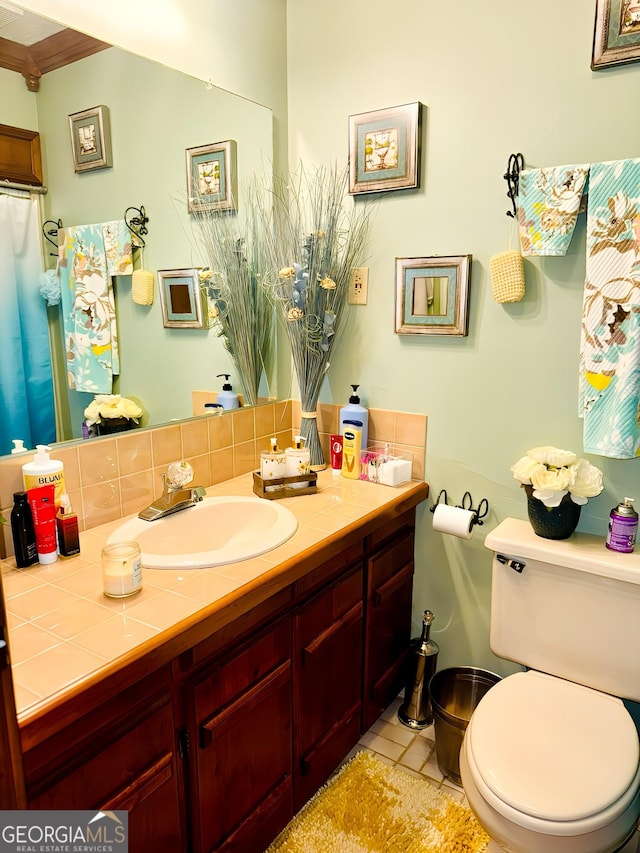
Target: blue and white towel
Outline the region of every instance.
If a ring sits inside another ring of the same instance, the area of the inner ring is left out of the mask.
[[[589,177],[589,194],[587,218],[587,262],[581,333],[579,413],[584,420],[584,452],[628,460],[640,454],[640,159],[592,164]]]
[[[518,204],[517,215],[522,255],[562,256],[566,254],[575,228],[581,199],[589,171],[589,164],[523,170],[519,176]]]
[[[61,229],[59,233],[59,264],[68,384],[70,389],[93,393],[111,393],[114,374],[119,374],[119,352],[112,276],[131,274],[133,269],[131,239],[125,221],[109,222]]]

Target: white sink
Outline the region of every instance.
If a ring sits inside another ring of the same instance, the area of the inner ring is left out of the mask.
[[[193,569],[218,566],[251,558],[272,550],[290,538],[297,530],[297,519],[288,509],[274,502],[255,497],[206,497],[194,506],[158,520],[150,522],[136,517],[124,523],[109,536],[108,542],[131,540],[138,542],[142,553],[142,566],[148,568]]]

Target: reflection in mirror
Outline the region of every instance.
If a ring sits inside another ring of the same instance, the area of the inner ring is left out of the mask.
[[[413,286],[411,300],[411,312],[413,316],[446,316],[448,312],[448,287],[449,281],[446,276],[418,277],[413,278]]]
[[[112,391],[138,401],[145,413],[141,424],[148,426],[192,416],[192,391],[219,391],[217,374],[229,373],[235,390],[240,390],[232,363],[215,329],[164,328],[157,286],[157,270],[206,266],[187,208],[185,149],[231,139],[236,142],[239,195],[237,217],[243,217],[243,187],[253,174],[263,174],[273,161],[272,116],[268,109],[159,64],[112,47],[44,75],[37,94],[13,84],[9,90],[12,101],[3,107],[3,116],[35,115],[42,143],[44,180],[49,192],[44,198],[43,220],[61,220],[66,227],[121,219],[127,207],[143,205],[149,218],[145,249],[134,251],[134,267],[148,269],[156,275],[156,298],[151,306],[136,304],[132,299],[131,276],[115,276],[114,284],[121,366]],[[80,174],[74,172],[68,115],[99,105],[109,107],[113,167]],[[83,411],[94,395],[68,390],[59,309],[49,308],[56,378],[56,409],[59,440],[82,437]],[[260,396],[275,396],[271,375],[264,378]],[[57,264],[46,243],[46,264],[51,269]],[[0,68],[0,75],[13,74],[23,83],[20,75]]]

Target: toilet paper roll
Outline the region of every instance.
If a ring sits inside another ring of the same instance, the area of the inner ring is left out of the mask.
[[[453,535],[467,540],[471,538],[473,522],[476,514],[472,511],[444,504],[438,504],[434,512],[433,523],[433,529],[439,532]]]

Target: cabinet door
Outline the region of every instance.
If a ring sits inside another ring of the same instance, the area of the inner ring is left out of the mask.
[[[361,708],[363,619],[363,569],[358,565],[346,576],[313,597],[294,612],[294,678],[295,762],[294,803],[296,810],[315,792],[358,740]]]
[[[414,558],[414,533],[412,528],[404,528],[389,544],[369,557],[367,564],[367,598],[363,716],[362,727],[365,732],[403,689],[410,641]]]
[[[243,649],[212,668],[193,688],[196,736],[194,790],[192,795],[193,817],[196,828],[196,849],[201,851],[222,850],[261,853],[292,816],[291,781],[292,757],[291,706],[290,622],[287,617]]]
[[[29,802],[29,809],[129,810],[129,850],[133,853],[146,853],[151,850],[161,853],[174,853],[184,849],[181,834],[181,821],[174,740],[174,728],[171,707],[167,705],[104,749]]]

